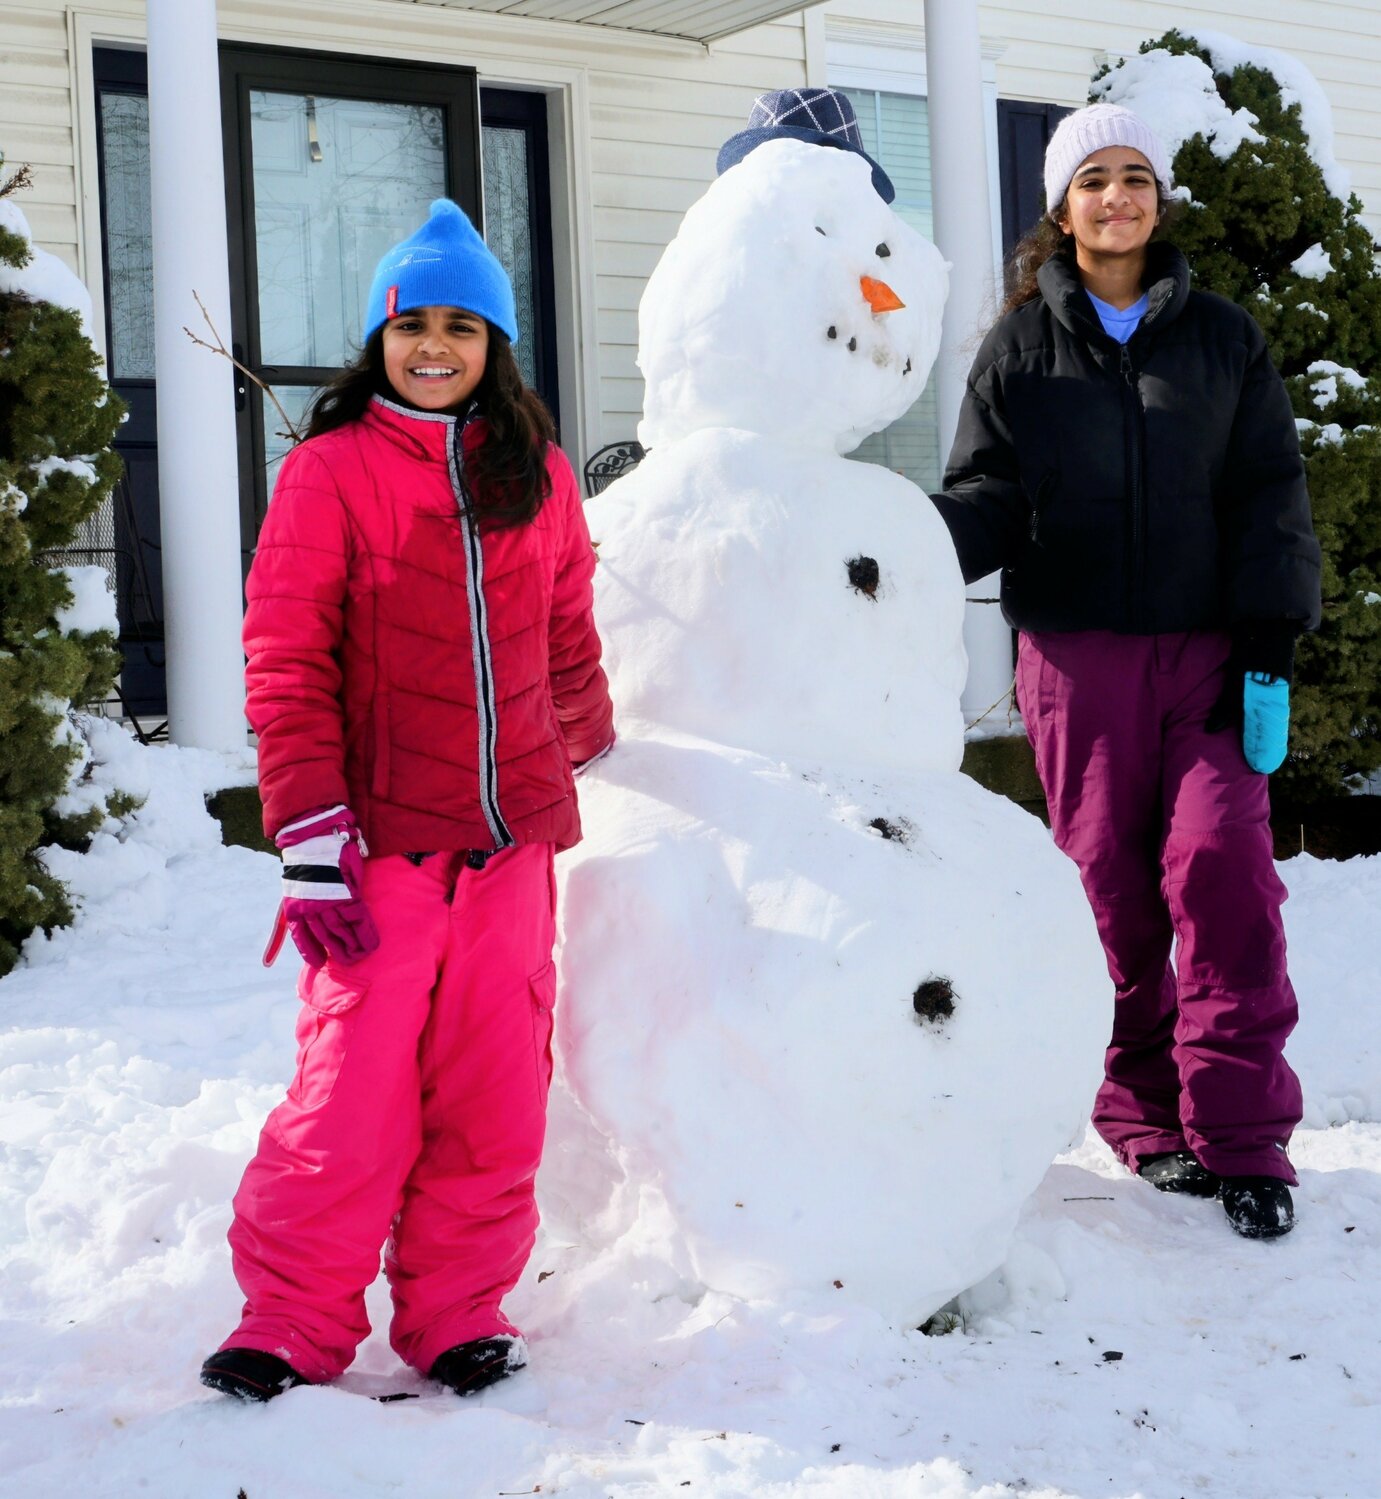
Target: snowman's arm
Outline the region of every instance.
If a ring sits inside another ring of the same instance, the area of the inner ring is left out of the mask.
[[[556,559],[549,629],[549,679],[553,704],[573,764],[580,765],[607,751],[615,737],[607,678],[600,664],[602,649],[593,614],[593,578],[596,559],[573,471],[561,450],[551,447],[547,461],[553,488],[548,504],[560,509],[563,519],[563,540]]]
[[[966,584],[971,583],[1015,561],[1031,523],[1031,507],[1021,483],[1017,459],[1006,417],[976,389],[971,379],[966,392],[941,493],[930,496],[948,528]]]

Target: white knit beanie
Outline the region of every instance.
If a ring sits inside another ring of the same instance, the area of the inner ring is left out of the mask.
[[[1159,138],[1141,118],[1121,105],[1100,103],[1078,110],[1062,119],[1048,144],[1044,164],[1044,181],[1048,211],[1053,210],[1064,197],[1077,168],[1091,155],[1107,147],[1122,146],[1137,150],[1146,158],[1163,190],[1168,193],[1172,186],[1171,166],[1165,147]]]

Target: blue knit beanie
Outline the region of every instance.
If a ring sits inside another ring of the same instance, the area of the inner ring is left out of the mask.
[[[364,332],[366,341],[389,320],[403,312],[427,306],[451,306],[479,315],[501,330],[514,345],[519,337],[512,287],[504,268],[485,244],[464,211],[450,199],[442,198],[433,201],[427,223],[384,255],[375,272],[368,301]]]

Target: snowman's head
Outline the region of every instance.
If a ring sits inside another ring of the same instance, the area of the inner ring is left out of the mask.
[[[759,147],[720,177],[691,209],[649,281],[640,305],[639,365],[647,383],[640,439],[650,448],[711,428],[735,428],[844,453],[900,416],[920,395],[938,349],[949,268],[932,243],[898,217],[876,193],[867,161],[857,154],[775,139]]]

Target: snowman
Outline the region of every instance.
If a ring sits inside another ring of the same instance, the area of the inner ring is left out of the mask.
[[[933,245],[890,210],[891,183],[862,150],[848,100],[825,89],[765,96],[649,280],[639,312],[647,458],[587,507],[599,551],[596,605],[619,722],[618,746],[581,781],[585,841],[563,859],[561,1099],[544,1176],[546,1198],[598,1248],[666,1223],[685,1272],[706,1288],[744,1298],[855,1297],[899,1325],[914,1325],[1002,1263],[1021,1205],[1088,1116],[1108,1029],[1106,968],[1076,876],[1037,820],[961,775],[964,588],[947,532],[926,495],[901,475],[842,456],[915,402],[937,352],[948,269]]]

